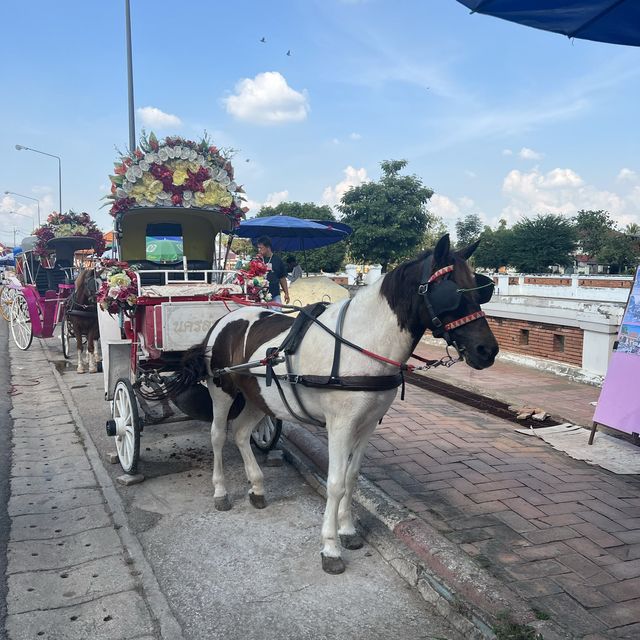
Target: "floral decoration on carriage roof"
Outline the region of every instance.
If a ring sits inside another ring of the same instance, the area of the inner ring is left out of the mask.
[[[98,228],[96,224],[86,212],[77,213],[71,210],[65,213],[60,213],[54,212],[49,215],[46,222],[35,230],[34,234],[38,239],[34,252],[38,255],[42,255],[46,254],[51,250],[47,248],[47,242],[54,238],[77,236],[89,237],[95,239],[95,253],[100,256],[104,252],[106,245],[105,239],[103,234]]]
[[[237,225],[248,209],[244,205],[243,188],[234,181],[234,170],[229,158],[230,152],[223,152],[209,142],[206,136],[200,141],[196,142],[177,137],[168,137],[160,142],[152,132],[148,135],[142,133],[139,145],[132,154],[121,156],[120,161],[115,163],[115,172],[111,177],[111,192],[106,198],[112,202],[110,213],[114,216],[133,207],[194,207],[219,211],[229,216]]]

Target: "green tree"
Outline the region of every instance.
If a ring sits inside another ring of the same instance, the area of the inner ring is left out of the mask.
[[[640,235],[640,225],[639,225],[635,223],[630,223],[625,226],[624,233],[627,235],[636,237]]]
[[[512,231],[510,261],[520,272],[539,273],[546,272],[551,265],[568,266],[573,263],[573,253],[576,243],[576,230],[571,220],[559,215],[547,214],[531,218],[525,218],[513,226]]]
[[[604,210],[579,210],[574,219],[578,243],[584,253],[592,257],[596,257],[603,247],[611,231],[615,230],[615,223],[608,212]]]
[[[415,254],[420,246],[428,226],[430,215],[426,207],[428,201],[434,192],[425,186],[420,178],[414,175],[401,175],[400,171],[406,167],[407,160],[390,160],[381,163],[382,175],[378,181],[366,183],[350,189],[345,193],[338,208],[343,215],[342,221],[351,226],[354,230],[350,240],[350,253],[355,260],[380,263],[385,273],[390,264],[398,262]]]
[[[457,238],[457,248],[462,248],[476,241],[480,236],[483,230],[482,224],[479,215],[475,214],[469,214],[464,217],[457,220],[455,226]]]
[[[613,231],[615,232],[610,232],[597,256],[599,262],[609,264],[610,269],[610,273],[619,273],[624,272],[637,265],[638,261],[637,250],[637,245],[634,239],[622,233]]]
[[[507,267],[512,261],[511,257],[513,249],[513,231],[507,228],[506,221],[501,220],[498,227],[494,230],[486,225],[480,236],[480,243],[473,255],[476,265],[483,268],[497,270],[501,267]]]
[[[448,226],[447,226],[442,217],[430,214],[430,219],[425,233],[419,248],[421,250],[431,249],[435,247],[436,244],[441,237],[449,232]]]
[[[290,254],[295,256],[301,266],[309,272],[337,272],[343,267],[347,245],[342,241],[329,246],[302,252],[288,252],[282,256],[284,260]],[[325,205],[321,206],[313,203],[284,202],[272,207],[262,207],[256,217],[265,217],[279,215],[284,215],[297,218],[321,220],[337,220],[330,207]]]

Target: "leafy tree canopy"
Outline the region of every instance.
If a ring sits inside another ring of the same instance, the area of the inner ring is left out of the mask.
[[[337,272],[343,267],[346,249],[346,243],[342,241],[329,246],[302,252],[289,252],[282,256],[284,260],[290,254],[295,256],[301,266],[309,272]],[[262,207],[256,217],[265,217],[279,215],[284,215],[297,218],[323,220],[336,220],[334,213],[328,205],[321,206],[313,203],[284,202],[272,207]]]
[[[610,232],[614,230],[616,225],[608,211],[602,210],[580,210],[574,218],[574,222],[576,230],[578,243],[582,251],[589,256],[596,257],[605,244]]]
[[[606,237],[597,257],[599,262],[608,263],[610,268],[610,273],[621,273],[629,270],[638,264],[637,244],[632,237],[618,232],[612,231]]]
[[[445,234],[449,233],[449,229],[444,221],[442,217],[432,214],[431,214],[425,234],[419,248],[420,250],[433,249],[440,238]]]
[[[512,263],[513,239],[513,231],[507,228],[506,221],[501,220],[498,226],[494,231],[487,225],[479,236],[480,243],[473,256],[476,265],[483,268],[497,270],[501,267],[505,267]]]
[[[537,216],[533,218],[525,218],[513,226],[511,240],[510,261],[520,272],[539,273],[547,272],[551,265],[570,266],[573,261],[573,253],[576,243],[576,231],[572,221],[560,215],[547,214]]]
[[[469,214],[464,217],[457,220],[455,225],[457,238],[457,248],[462,248],[476,241],[480,236],[483,230],[483,227],[479,215],[475,214]]]
[[[415,254],[423,241],[431,217],[425,205],[434,193],[431,189],[425,187],[421,179],[414,175],[404,175],[400,173],[407,165],[407,160],[389,160],[381,163],[382,175],[378,181],[366,183],[349,189],[344,195],[338,208],[343,215],[342,221],[351,226],[354,231],[350,239],[350,251],[353,259],[364,262],[379,262],[385,272],[389,266]]]

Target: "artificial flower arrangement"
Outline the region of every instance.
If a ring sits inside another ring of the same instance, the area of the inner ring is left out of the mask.
[[[96,241],[95,248],[95,254],[100,255],[104,252],[106,244],[103,233],[98,228],[87,212],[77,213],[71,210],[66,213],[60,213],[54,212],[48,216],[46,223],[37,228],[33,233],[38,239],[34,251],[38,256],[46,256],[50,251],[47,247],[47,242],[53,238],[57,238],[73,236],[80,236],[91,237]]]
[[[260,257],[256,257],[251,260],[246,268],[240,266],[235,283],[246,286],[246,291],[249,298],[257,302],[268,302],[273,298],[269,292],[269,283],[266,277],[268,270],[267,266]]]
[[[221,151],[205,137],[199,143],[174,136],[159,141],[153,133],[147,135],[143,132],[138,147],[131,154],[123,154],[119,162],[115,162],[115,172],[111,177],[111,192],[106,198],[112,203],[110,213],[114,215],[133,207],[195,207],[219,211],[229,216],[236,226],[249,208],[244,206],[243,188],[234,181],[234,171],[229,158],[230,152]]]
[[[102,281],[101,286],[97,294],[97,301],[101,308],[111,314],[117,313],[122,310],[129,316],[134,311],[137,300],[137,275],[134,268],[126,262],[113,260],[102,260],[98,273]]]

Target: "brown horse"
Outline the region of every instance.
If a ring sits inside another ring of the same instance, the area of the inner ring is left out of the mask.
[[[88,368],[89,373],[97,373],[97,364],[100,360],[99,347],[99,331],[96,296],[100,283],[93,268],[82,271],[76,280],[74,292],[67,300],[65,306],[65,318],[67,323],[71,325],[77,344],[77,373],[85,373],[83,358],[83,337],[87,338]]]

